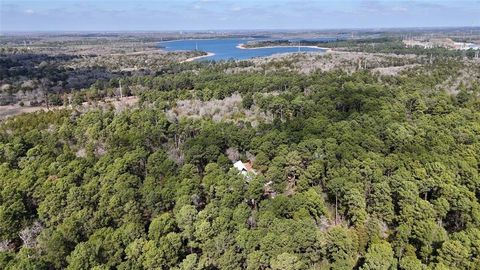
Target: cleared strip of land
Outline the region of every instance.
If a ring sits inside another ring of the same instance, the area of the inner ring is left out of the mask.
[[[208,57],[216,55],[214,53],[208,52],[206,53],[208,54],[199,56],[189,58],[182,61],[179,63],[191,62],[199,59]]]
[[[128,96],[130,97],[116,98],[108,98],[103,101],[91,102],[85,102],[75,108],[80,111],[84,111],[97,108],[107,108],[112,105],[114,109],[120,112],[126,108],[132,107],[136,105],[139,99],[135,96]],[[74,107],[72,105],[64,106],[50,106],[47,110],[47,106],[21,106],[17,104],[13,105],[0,106],[0,120],[2,120],[14,116],[26,113],[31,113],[39,111],[47,111],[63,109],[73,109]]]

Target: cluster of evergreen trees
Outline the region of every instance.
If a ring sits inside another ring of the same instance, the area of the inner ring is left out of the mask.
[[[140,84],[149,88],[141,93],[142,107],[118,113],[98,110],[80,114],[74,111],[64,110],[24,115],[2,122],[0,133],[0,269],[404,269],[480,269],[480,182],[479,171],[480,149],[480,86],[478,82],[463,86],[457,98],[436,87],[463,64],[444,60],[395,76],[379,76],[366,71],[347,74],[340,71],[303,75],[291,72],[260,72],[224,73],[229,63],[191,64],[197,71],[179,70],[156,76],[125,79],[125,85]],[[221,99],[236,92],[242,95],[244,109],[256,106],[274,118],[256,126],[244,121],[215,122],[209,119],[169,119],[164,112],[181,99]],[[252,161],[257,174],[246,178],[232,167],[231,152],[238,153],[237,158]]]

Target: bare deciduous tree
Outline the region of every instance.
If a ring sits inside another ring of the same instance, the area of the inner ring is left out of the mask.
[[[14,250],[14,246],[11,242],[10,240],[3,240],[5,241],[0,241],[0,252],[5,252],[12,251]]]
[[[256,156],[248,151],[247,150],[246,155],[247,159],[252,162],[256,162],[255,161]]]
[[[227,157],[233,162],[235,162],[239,160],[240,156],[238,149],[233,147],[231,147],[226,150]]]
[[[19,232],[19,237],[20,237],[22,241],[24,246],[30,248],[34,248],[36,245],[36,241],[37,237],[41,232],[43,229],[43,227],[39,221],[35,221],[32,225],[32,226],[24,228],[24,229]]]

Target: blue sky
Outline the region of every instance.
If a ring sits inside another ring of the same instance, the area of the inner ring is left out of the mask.
[[[0,32],[15,31],[130,31],[141,30],[150,31],[183,30],[259,29],[313,29],[415,27],[458,26],[480,26],[480,0],[436,1],[425,0],[421,1],[355,0],[326,1],[322,0],[172,0],[140,0],[134,1],[116,0],[0,0]]]

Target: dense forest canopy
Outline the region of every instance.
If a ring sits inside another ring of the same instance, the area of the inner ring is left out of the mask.
[[[114,110],[92,110],[85,113],[67,109],[22,115],[3,121],[0,126],[0,269],[404,269],[480,269],[480,80],[478,76],[458,85],[453,93],[442,88],[443,83],[467,69],[480,74],[478,63],[446,56],[391,76],[360,69],[354,72],[338,70],[304,73],[276,68],[275,63],[253,70],[251,62],[189,63],[168,66],[160,73],[100,80],[88,90],[100,94],[121,82],[125,89],[134,89],[140,100],[138,107],[118,112]],[[189,100],[203,105],[220,104],[235,112],[230,117],[217,119],[207,114],[201,117],[181,113]],[[240,174],[232,165],[239,160],[252,163],[254,172]],[[242,97],[232,108],[224,101],[234,96]]]

